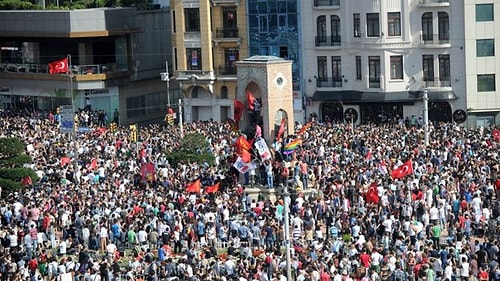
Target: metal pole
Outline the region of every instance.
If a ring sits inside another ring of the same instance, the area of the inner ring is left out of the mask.
[[[287,182],[284,186],[284,194],[283,192],[284,200],[284,217],[285,223],[284,225],[285,231],[286,257],[286,266],[287,280],[292,280],[291,275],[291,266],[290,245],[290,235],[289,216],[290,196],[289,198],[288,187],[289,182],[287,178]]]
[[[179,108],[179,125],[181,138],[185,137],[184,136],[183,127],[183,110],[182,100],[180,99],[178,100]]]
[[[424,142],[425,146],[428,146],[429,144],[429,129],[428,110],[428,90],[424,90],[423,93],[423,97],[424,107],[423,112],[424,132]]]
[[[169,74],[168,65],[168,61],[165,62],[166,70],[166,75],[165,79],[166,83],[167,97],[167,105],[170,109],[171,102],[170,104],[170,90],[169,81],[170,83]]]
[[[73,137],[74,147],[73,168],[73,172],[74,176],[73,181],[75,181],[77,176],[78,166],[78,151],[77,136],[76,117],[77,117],[76,113],[75,96],[73,92],[73,82],[72,63],[71,56],[72,55],[68,54],[68,69],[69,73],[70,85],[69,90],[71,97],[73,112]]]

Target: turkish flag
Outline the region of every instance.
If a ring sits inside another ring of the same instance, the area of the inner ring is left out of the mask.
[[[377,185],[376,183],[372,183],[370,186],[370,187],[366,194],[366,198],[365,199],[367,203],[371,203],[378,204],[380,200],[379,195],[378,197]]]
[[[500,129],[495,129],[494,131],[493,129],[492,135],[494,140],[496,141],[500,141]]]
[[[190,193],[200,193],[201,189],[201,183],[200,179],[197,180],[191,183],[186,186],[186,191]]]
[[[235,100],[233,101],[234,105],[234,119],[236,123],[239,123],[242,117],[243,113],[243,111],[245,107],[243,103],[237,100]]]
[[[409,160],[407,161],[401,165],[395,168],[391,173],[392,178],[397,179],[402,178],[413,173],[413,168],[411,160]]]
[[[220,183],[216,183],[216,184],[209,186],[208,185],[205,189],[205,193],[214,193],[218,192],[220,185]]]
[[[49,72],[50,74],[67,73],[69,68],[68,65],[68,58],[66,58],[52,62],[48,64],[49,68]]]
[[[255,109],[254,104],[256,99],[254,95],[248,90],[247,89],[246,94],[248,105],[249,110],[253,110],[252,111]]]

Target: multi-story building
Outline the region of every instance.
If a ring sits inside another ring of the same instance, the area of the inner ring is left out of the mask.
[[[274,56],[286,59],[292,61],[292,79],[293,85],[294,117],[295,120],[304,120],[301,71],[300,42],[301,10],[301,5],[307,5],[310,1],[290,0],[246,0],[247,4],[248,37],[249,51],[250,56],[260,55],[261,56]]]
[[[463,122],[466,108],[464,48],[464,9],[462,1],[454,1],[452,6],[449,0],[358,0],[354,1],[340,0],[313,0],[309,6],[303,5],[302,12],[302,38],[304,70],[304,88],[307,116],[317,115],[320,120],[345,121],[353,121],[357,123],[376,123],[399,120],[406,118],[416,120],[423,115],[423,102],[424,92],[428,92],[429,104],[429,120],[434,122],[441,121],[452,121]]]
[[[161,5],[157,5],[155,10],[138,12],[135,8],[112,8],[73,10],[0,11],[0,108],[19,108],[45,110],[53,110],[60,105],[67,105],[73,102],[76,108],[82,108],[90,106],[92,110],[105,110],[108,114],[108,121],[112,120],[114,112],[118,111],[120,124],[133,123],[162,118],[166,111],[165,83],[160,80],[159,73],[164,69],[166,59],[170,51],[170,21],[168,9],[161,9]],[[48,63],[69,57],[70,69],[67,74],[48,74]]]
[[[172,34],[173,57],[172,62],[175,79],[180,85],[184,94],[183,104],[185,121],[189,122],[195,120],[208,120],[223,121],[233,116],[232,108],[236,92],[236,62],[248,56],[245,0],[171,0]]]
[[[494,124],[500,124],[500,91],[496,85],[500,78],[500,57],[495,51],[496,47],[496,43],[500,42],[500,20],[498,17],[500,10],[500,1],[496,0],[464,0],[465,38],[465,47],[464,51],[465,61],[465,66],[467,102],[467,124],[470,126],[486,126]]]

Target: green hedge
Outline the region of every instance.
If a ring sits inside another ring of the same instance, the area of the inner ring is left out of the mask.
[[[19,183],[21,182],[16,182],[11,180],[5,179],[0,178],[0,187],[2,188],[2,192],[1,196],[4,197],[8,195],[10,193],[17,192],[15,191],[21,192],[25,188]]]
[[[32,170],[28,168],[17,168],[9,169],[3,168],[5,169],[0,169],[0,178],[10,180],[15,182],[19,182],[23,179],[29,176],[30,176],[34,184],[37,180],[38,182],[38,177],[36,173]]]

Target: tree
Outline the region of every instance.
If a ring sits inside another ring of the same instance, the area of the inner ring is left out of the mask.
[[[175,148],[171,148],[170,151],[167,151],[167,158],[170,164],[175,166],[182,162],[186,163],[189,162],[196,162],[200,164],[205,163],[205,162],[210,165],[214,164],[215,160],[215,156],[213,154],[210,150],[210,145],[205,136],[199,133],[187,134],[179,143],[179,146]]]
[[[35,182],[39,179],[32,169],[24,167],[24,165],[32,163],[32,160],[30,156],[26,154],[25,144],[20,140],[16,138],[0,138],[0,187],[2,187],[2,193],[7,194],[13,191],[20,190],[23,188],[21,181],[26,178],[30,177],[32,182]]]

